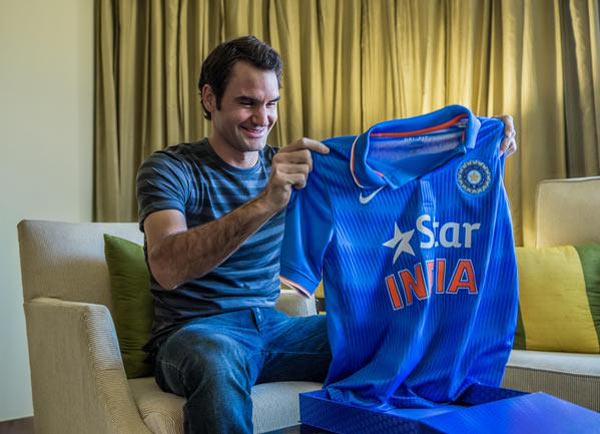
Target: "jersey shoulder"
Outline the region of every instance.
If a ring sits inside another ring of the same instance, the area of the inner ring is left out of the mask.
[[[313,153],[314,168],[321,174],[333,174],[330,170],[335,170],[338,174],[340,170],[346,168],[347,170],[349,164],[352,146],[357,136],[342,136],[324,140],[322,143],[328,147],[330,151],[328,154]]]
[[[481,125],[477,137],[477,142],[493,142],[500,141],[504,134],[504,123],[500,119],[494,118],[479,118]]]

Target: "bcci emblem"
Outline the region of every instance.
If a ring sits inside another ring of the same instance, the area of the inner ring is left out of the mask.
[[[491,180],[491,172],[487,165],[481,161],[477,160],[471,160],[463,163],[459,168],[457,176],[458,185],[464,192],[475,195],[484,193],[489,188]]]

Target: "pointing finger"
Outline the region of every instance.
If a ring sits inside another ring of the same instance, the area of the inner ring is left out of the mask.
[[[285,148],[292,150],[301,149],[306,149],[322,154],[329,154],[329,148],[322,143],[318,141],[306,138],[302,138],[294,142],[289,146]]]

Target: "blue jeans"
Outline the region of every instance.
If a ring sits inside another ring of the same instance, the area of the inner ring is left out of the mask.
[[[187,401],[184,407],[185,433],[252,433],[252,414],[251,387],[255,384],[280,381],[324,381],[331,358],[324,316],[300,317],[290,317],[271,308],[250,308],[245,310],[221,314],[192,321],[171,335],[161,346],[156,356],[156,381],[162,389],[185,397]]]

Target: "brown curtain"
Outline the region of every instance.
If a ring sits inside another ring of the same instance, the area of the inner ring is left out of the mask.
[[[359,133],[378,121],[421,114],[455,103],[469,106],[478,116],[512,114],[518,131],[519,152],[508,161],[506,179],[518,243],[533,244],[535,186],[541,179],[600,175],[600,18],[597,0],[206,0],[96,0],[95,219],[105,221],[136,220],[135,175],[140,162],[152,152],[178,142],[195,140],[208,134],[209,125],[202,115],[196,84],[202,59],[220,42],[245,34],[253,34],[274,46],[284,58],[285,66],[279,121],[269,140],[279,147],[301,136],[323,139],[334,136]]]

